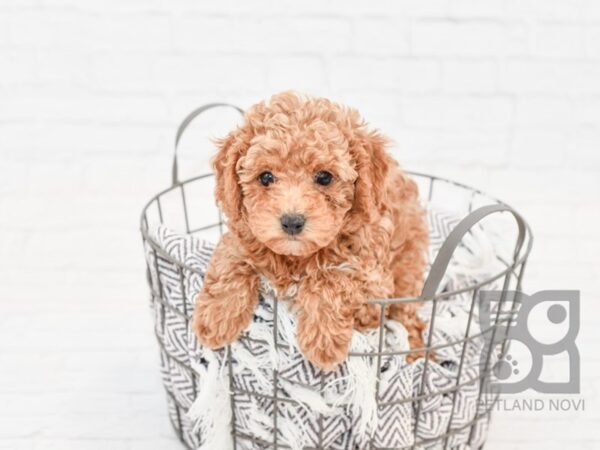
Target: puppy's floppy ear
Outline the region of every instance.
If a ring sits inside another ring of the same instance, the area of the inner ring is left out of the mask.
[[[220,207],[231,223],[234,223],[240,220],[242,216],[242,194],[237,173],[237,166],[239,159],[247,149],[249,145],[249,141],[246,137],[248,133],[244,127],[239,127],[224,138],[216,141],[219,148],[218,152],[213,161],[216,179],[216,183],[215,196]]]
[[[377,132],[369,131],[361,124],[356,128],[350,141],[350,151],[356,161],[358,177],[355,183],[355,194],[353,212],[363,214],[370,222],[378,217],[386,192],[385,183],[389,168],[390,160],[385,150],[388,140]]]

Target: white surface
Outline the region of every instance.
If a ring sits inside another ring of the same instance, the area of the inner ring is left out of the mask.
[[[137,216],[145,200],[168,184],[171,144],[176,123],[194,106],[213,100],[230,100],[244,107],[278,90],[291,88],[332,97],[358,107],[367,119],[399,142],[398,158],[408,167],[458,179],[496,195],[517,207],[528,218],[537,237],[524,288],[529,292],[553,288],[582,289],[582,325],[579,342],[582,359],[582,396],[586,402],[586,413],[497,413],[487,449],[595,449],[600,447],[599,373],[600,257],[600,3],[594,0],[464,0],[306,1],[200,2],[189,0],[3,0],[0,9],[0,449],[140,449],[180,449],[168,424],[151,326]],[[185,173],[196,173],[212,151],[201,133],[185,141]],[[232,121],[204,126],[224,133]]]

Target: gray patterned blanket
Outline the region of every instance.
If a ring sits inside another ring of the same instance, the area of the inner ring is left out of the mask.
[[[295,319],[285,302],[278,302],[278,341],[282,346],[273,346],[273,306],[276,298],[267,284],[263,283],[262,295],[253,321],[240,340],[231,346],[231,366],[226,351],[214,352],[199,346],[189,325],[194,300],[202,285],[202,275],[210,259],[213,245],[190,235],[180,234],[161,226],[154,231],[154,239],[166,253],[190,268],[181,270],[148,247],[146,252],[153,291],[161,294],[162,301],[153,303],[157,336],[161,345],[162,372],[173,422],[186,443],[192,448],[216,450],[233,449],[232,422],[237,448],[252,449],[270,448],[274,438],[274,412],[277,407],[277,440],[279,445],[295,450],[317,446],[334,450],[409,447],[418,442],[417,448],[444,448],[438,438],[450,432],[447,448],[465,450],[483,445],[487,429],[487,417],[473,422],[479,410],[479,365],[483,339],[474,339],[466,345],[443,345],[464,338],[472,299],[470,294],[460,295],[438,302],[434,330],[427,328],[426,337],[431,333],[432,345],[441,347],[436,352],[436,361],[427,363],[422,358],[408,365],[403,354],[383,356],[378,377],[376,356],[351,357],[333,373],[324,374],[303,358],[298,349],[295,337]],[[457,252],[442,284],[444,290],[454,290],[488,276],[493,252],[483,233],[473,232]],[[430,234],[430,262],[459,218],[440,210],[430,209],[428,215]],[[385,350],[400,351],[408,349],[407,332],[400,323],[389,320],[385,326]],[[364,333],[354,332],[351,347],[352,352],[374,352],[378,346],[378,331]],[[428,323],[432,312],[431,303],[420,309],[421,317]],[[472,319],[470,336],[479,332],[477,319]],[[273,378],[273,368],[278,368],[277,382]],[[451,392],[459,383],[461,389]]]

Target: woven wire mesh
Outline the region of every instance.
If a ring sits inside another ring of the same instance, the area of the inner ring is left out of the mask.
[[[375,392],[378,409],[396,404],[411,403],[415,414],[414,441],[410,446],[393,448],[450,448],[451,437],[469,432],[468,443],[473,448],[481,447],[483,442],[472,442],[475,426],[486,427],[498,396],[483,389],[492,371],[492,354],[500,341],[499,358],[506,353],[508,340],[506,333],[519,308],[516,296],[509,293],[520,290],[524,271],[532,242],[532,234],[525,222],[522,240],[516,239],[512,258],[496,257],[502,268],[486,279],[460,289],[417,298],[376,299],[370,302],[381,308],[377,351],[368,353],[349,352],[348,358],[367,356],[374,358],[377,364],[377,375],[381,373],[382,357],[420,352],[426,354],[419,393],[390,403],[382,401],[378,384]],[[186,292],[184,284],[191,273],[204,274],[171,257],[151,236],[150,229],[160,224],[215,242],[226,231],[226,224],[213,199],[213,175],[207,174],[174,184],[151,199],[143,210],[141,221],[143,242],[153,255],[154,268],[148,267],[148,281],[151,288],[152,307],[161,311],[163,319],[166,312],[176,315],[186,322],[186,330],[190,333],[191,307],[184,302],[182,310],[175,308],[166,301],[160,277],[151,275],[159,273],[159,263],[167,263],[175,267],[182,292]],[[234,448],[279,449],[291,448],[282,443],[278,426],[280,404],[293,400],[279,396],[277,368],[272,371],[273,393],[267,396],[235,385],[232,369],[232,354],[229,346],[227,352],[231,408],[233,413],[231,426]],[[428,337],[425,347],[401,351],[392,351],[384,349],[383,340],[386,310],[392,304],[408,302],[432,303]],[[181,441],[189,448],[197,447],[203,438],[194,433],[186,412],[198,392],[199,375],[193,368],[190,360],[175,354],[166,346],[161,338],[165,326],[164,319],[156,323],[157,336],[164,364],[175,364],[188,375],[193,385],[191,398],[181,399],[166,386],[173,425]],[[452,203],[455,209],[466,215],[482,205],[506,205],[480,191],[456,182],[423,174],[411,173],[419,185],[425,203]],[[243,433],[236,428],[235,405],[236,399],[239,395],[268,397],[272,404],[273,433],[270,441]],[[470,311],[463,338],[432,346],[432,335],[435,328],[436,310],[440,301],[451,301],[456,295],[466,293],[470,296]],[[430,362],[430,356],[444,347],[462,347],[459,366],[452,387],[425,394],[423,388]],[[436,396],[452,396],[452,406],[448,425],[444,433],[432,439],[419,439],[417,435],[423,402]],[[487,289],[497,289],[498,282],[502,287],[502,294],[489,327],[473,333],[473,313],[480,299],[480,293]],[[471,421],[458,427],[452,427],[458,391],[470,385],[477,385],[477,410]],[[466,346],[484,335],[492,335],[482,359],[483,365],[476,377],[465,378],[463,369]],[[325,449],[323,442],[323,415],[318,420],[319,445],[305,449]],[[276,320],[274,320],[273,338],[275,347],[285,346],[279,340]],[[320,388],[322,393],[327,380],[328,373],[320,372]],[[368,449],[387,450],[372,443]],[[274,302],[274,316],[277,317],[277,302]],[[250,339],[242,334],[241,340]]]

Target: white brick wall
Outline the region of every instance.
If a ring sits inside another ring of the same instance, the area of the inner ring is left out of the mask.
[[[600,251],[600,2],[596,0],[350,0],[290,2],[273,0],[200,2],[192,0],[1,0],[0,13],[0,449],[179,449],[167,422],[150,322],[146,309],[147,295],[137,219],[144,200],[167,185],[174,127],[192,107],[213,100],[229,100],[244,107],[279,90],[294,89],[329,96],[359,108],[366,118],[398,142],[396,154],[405,166],[474,184],[520,208],[537,234],[526,289],[565,288],[582,289],[583,315],[579,344],[583,362],[583,393],[587,411],[577,416],[503,413],[497,414],[489,449],[598,449],[600,438],[598,331]],[[205,167],[212,149],[204,133],[196,133],[184,141],[183,173],[195,173]],[[233,121],[210,119],[201,129],[224,133]]]

